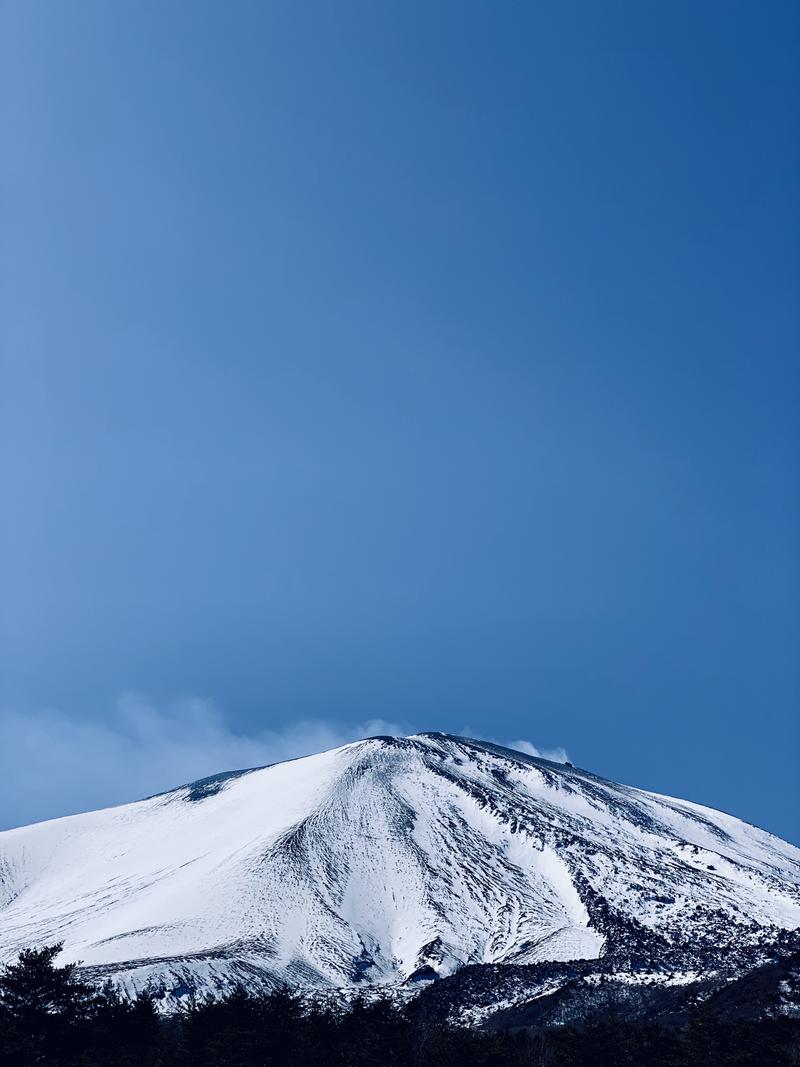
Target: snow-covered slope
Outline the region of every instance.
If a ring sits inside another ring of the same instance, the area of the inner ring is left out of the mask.
[[[218,989],[237,979],[261,985],[282,981],[323,988],[412,981],[450,973],[468,963],[523,963],[645,955],[651,963],[697,967],[698,954],[738,952],[774,941],[784,931],[800,928],[800,850],[751,825],[704,807],[609,782],[590,773],[477,741],[436,734],[405,738],[372,738],[304,759],[205,780],[137,803],[0,832],[0,958],[11,958],[24,945],[65,941],[64,957],[81,960],[94,975],[110,974],[129,989],[151,987],[179,997],[191,988]]]

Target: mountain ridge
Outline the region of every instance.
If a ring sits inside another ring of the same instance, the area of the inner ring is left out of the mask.
[[[296,760],[209,776],[141,801],[0,832],[0,958],[9,958],[26,944],[60,941],[92,976],[110,977],[129,993],[146,988],[172,1004],[194,991],[220,992],[239,981],[257,988],[285,982],[307,989],[410,988],[474,965],[567,965],[570,960],[703,973],[734,965],[744,969],[763,961],[800,927],[800,850],[756,826],[701,805],[615,783],[586,770],[475,739],[431,732],[402,738],[380,735]]]

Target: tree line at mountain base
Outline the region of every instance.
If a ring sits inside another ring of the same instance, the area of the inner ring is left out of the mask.
[[[490,1032],[449,1028],[413,1003],[401,1007],[386,999],[355,999],[347,1008],[307,1004],[287,989],[257,995],[240,988],[217,1000],[198,1000],[169,1017],[159,1015],[150,997],[125,1000],[109,985],[99,989],[79,981],[73,964],[57,967],[54,962],[61,945],[23,951],[18,961],[0,970],[0,1064],[4,1067],[301,1067],[418,1067],[432,1063],[444,1067],[729,1067],[771,1067],[800,1064],[800,1020],[782,1018],[753,1022],[725,1022],[696,1008],[682,1027],[627,1021],[620,1018],[590,1019],[584,1025],[539,1031]]]

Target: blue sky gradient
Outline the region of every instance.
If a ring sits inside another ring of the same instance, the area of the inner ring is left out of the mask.
[[[3,662],[0,716],[57,713],[95,726],[130,689],[164,709],[185,696],[213,701],[238,735],[288,730],[297,719],[349,724],[373,719],[566,747],[574,761],[610,777],[714,805],[800,841],[800,572],[798,301],[798,6],[794,3],[293,3],[13,2],[2,4],[2,186],[0,456],[0,650]]]

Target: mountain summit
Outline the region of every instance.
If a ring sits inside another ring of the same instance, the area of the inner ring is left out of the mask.
[[[472,964],[518,964],[587,960],[645,961],[650,969],[703,972],[718,961],[757,955],[800,927],[800,850],[749,824],[705,807],[607,781],[590,772],[475,740],[434,733],[405,737],[375,737],[290,762],[208,778],[136,803],[0,832],[0,959],[31,945],[64,941],[66,957],[80,959],[90,975],[111,977],[129,991],[148,988],[172,1000],[193,990],[216,991],[239,981],[262,987],[282,982],[320,988],[422,983]]]

